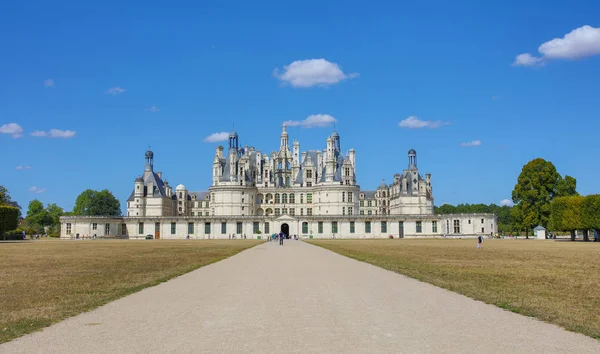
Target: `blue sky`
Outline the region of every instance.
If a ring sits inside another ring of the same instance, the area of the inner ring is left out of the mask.
[[[301,121],[312,115],[334,121],[344,150],[357,150],[358,180],[363,189],[372,189],[407,166],[407,150],[417,149],[420,172],[431,173],[435,203],[499,203],[510,195],[523,164],[538,156],[553,162],[560,173],[575,176],[581,194],[597,193],[600,117],[600,4],[596,1],[509,1],[499,2],[452,1],[405,2],[349,1],[341,5],[309,1],[288,5],[281,2],[162,2],[128,3],[109,1],[93,4],[76,1],[33,2],[21,1],[3,5],[0,17],[0,182],[24,208],[35,198],[71,209],[78,194],[87,188],[111,190],[123,203],[133,188],[134,178],[143,172],[145,150],[151,144],[157,171],[162,171],[172,185],[183,183],[191,190],[206,190],[211,184],[211,164],[217,143],[204,140],[213,133],[230,131],[234,123],[241,142],[267,152],[278,149],[282,121]],[[300,140],[301,150],[322,149],[333,127],[303,125],[289,127],[290,140]]]

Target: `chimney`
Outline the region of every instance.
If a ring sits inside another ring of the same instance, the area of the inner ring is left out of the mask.
[[[223,150],[224,150],[223,146],[218,146],[216,149],[216,153],[219,158],[223,158]]]
[[[156,172],[157,175],[159,179],[162,179],[162,172]]]

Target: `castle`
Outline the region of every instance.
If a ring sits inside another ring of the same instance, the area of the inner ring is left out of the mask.
[[[69,238],[75,234],[137,238],[151,235],[155,238],[228,238],[235,234],[258,239],[262,235],[281,232],[302,237],[342,237],[346,238],[375,237],[398,237],[489,234],[497,231],[496,216],[489,214],[434,215],[434,202],[430,174],[420,175],[417,165],[417,152],[413,149],[409,149],[407,168],[394,176],[391,184],[382,183],[376,190],[362,190],[357,183],[356,168],[356,152],[351,148],[344,157],[341,148],[340,135],[335,131],[327,137],[325,149],[300,152],[300,143],[294,140],[291,151],[285,122],[280,137],[279,150],[267,154],[247,145],[240,147],[238,133],[230,132],[228,140],[228,149],[226,153],[223,146],[217,146],[212,165],[212,184],[207,191],[191,192],[181,183],[173,189],[160,173],[154,171],[154,152],[146,151],[144,173],[135,179],[132,193],[127,200],[126,216],[106,218],[98,217],[61,217],[61,237]]]

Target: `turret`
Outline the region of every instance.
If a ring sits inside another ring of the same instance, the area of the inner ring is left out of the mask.
[[[286,124],[284,121],[282,128],[282,132],[280,137],[281,139],[281,146],[280,144],[281,150],[283,150],[288,147],[288,134],[286,130]]]
[[[151,150],[147,150],[149,151],[146,151],[145,156],[146,161],[145,170],[146,171],[150,172],[153,171],[153,157],[154,155],[152,151]]]
[[[229,147],[230,151],[233,150],[235,150],[236,155],[237,154],[238,146],[238,134],[234,131],[232,131],[229,135]]]
[[[144,182],[142,178],[143,177],[138,177],[135,179],[134,186],[134,195],[136,198],[140,198],[144,196]]]
[[[416,152],[414,149],[410,149],[408,153],[408,169],[417,169],[417,161]]]

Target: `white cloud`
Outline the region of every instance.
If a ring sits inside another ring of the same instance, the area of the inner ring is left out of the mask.
[[[20,165],[16,167],[16,170],[27,170],[31,169],[31,166],[26,166]]]
[[[36,131],[35,131],[30,134],[31,136],[38,137],[44,137],[48,135],[47,132],[43,131],[38,131],[40,130]]]
[[[414,129],[421,128],[438,128],[444,125],[447,125],[451,123],[440,121],[430,121],[422,120],[415,116],[410,116],[403,120],[398,123],[399,127],[404,128]]]
[[[5,134],[10,134],[13,138],[17,138],[22,137],[23,129],[19,124],[15,123],[9,123],[1,126],[0,127],[0,133]]]
[[[35,186],[33,186],[29,188],[29,192],[31,192],[37,194],[43,193],[47,190],[44,188],[39,188]]]
[[[347,74],[342,71],[338,64],[330,62],[322,58],[318,59],[311,59],[294,61],[290,64],[283,67],[283,70],[276,68],[273,75],[280,80],[293,86],[303,88],[315,86],[326,86],[336,84],[346,79],[357,77],[358,73]]]
[[[76,132],[75,131],[67,130],[51,129],[49,133],[50,137],[53,138],[71,138],[75,136],[76,134]]]
[[[337,121],[333,116],[326,114],[315,114],[309,116],[305,119],[300,121],[294,121],[290,120],[284,122],[289,126],[300,126],[305,128],[320,127],[325,127],[331,125]]]
[[[500,201],[500,205],[503,206],[513,206],[513,204],[512,200],[508,199],[504,199]]]
[[[44,81],[44,86],[47,87],[54,87],[55,84],[54,79],[47,79],[45,80]]]
[[[538,51],[542,56],[536,57],[528,53],[524,53],[517,56],[513,65],[530,66],[540,64],[546,60],[555,59],[569,59],[573,60],[596,55],[600,55],[600,28],[595,28],[588,25],[583,26],[575,29],[568,33],[562,38],[555,38],[542,44],[538,47]]]
[[[106,92],[106,94],[110,94],[114,96],[122,93],[126,91],[126,90],[120,87],[111,87],[113,88],[109,88]]]
[[[466,147],[472,147],[481,146],[482,144],[483,143],[479,140],[474,140],[470,142],[464,142],[460,144],[461,146]]]
[[[56,129],[52,129],[48,132],[44,131],[35,131],[31,133],[31,136],[38,137],[63,138],[71,138],[75,136],[77,131],[65,130]]]
[[[160,110],[160,108],[154,105],[151,107],[144,110],[149,111],[150,111],[154,113],[157,112],[161,111]]]
[[[228,132],[216,132],[218,133],[214,133],[206,137],[203,141],[209,143],[224,141],[228,140],[229,134]]]
[[[528,53],[525,53],[518,55],[513,63],[513,66],[534,66],[540,64],[541,66],[542,62],[542,58],[532,56],[532,55]]]

